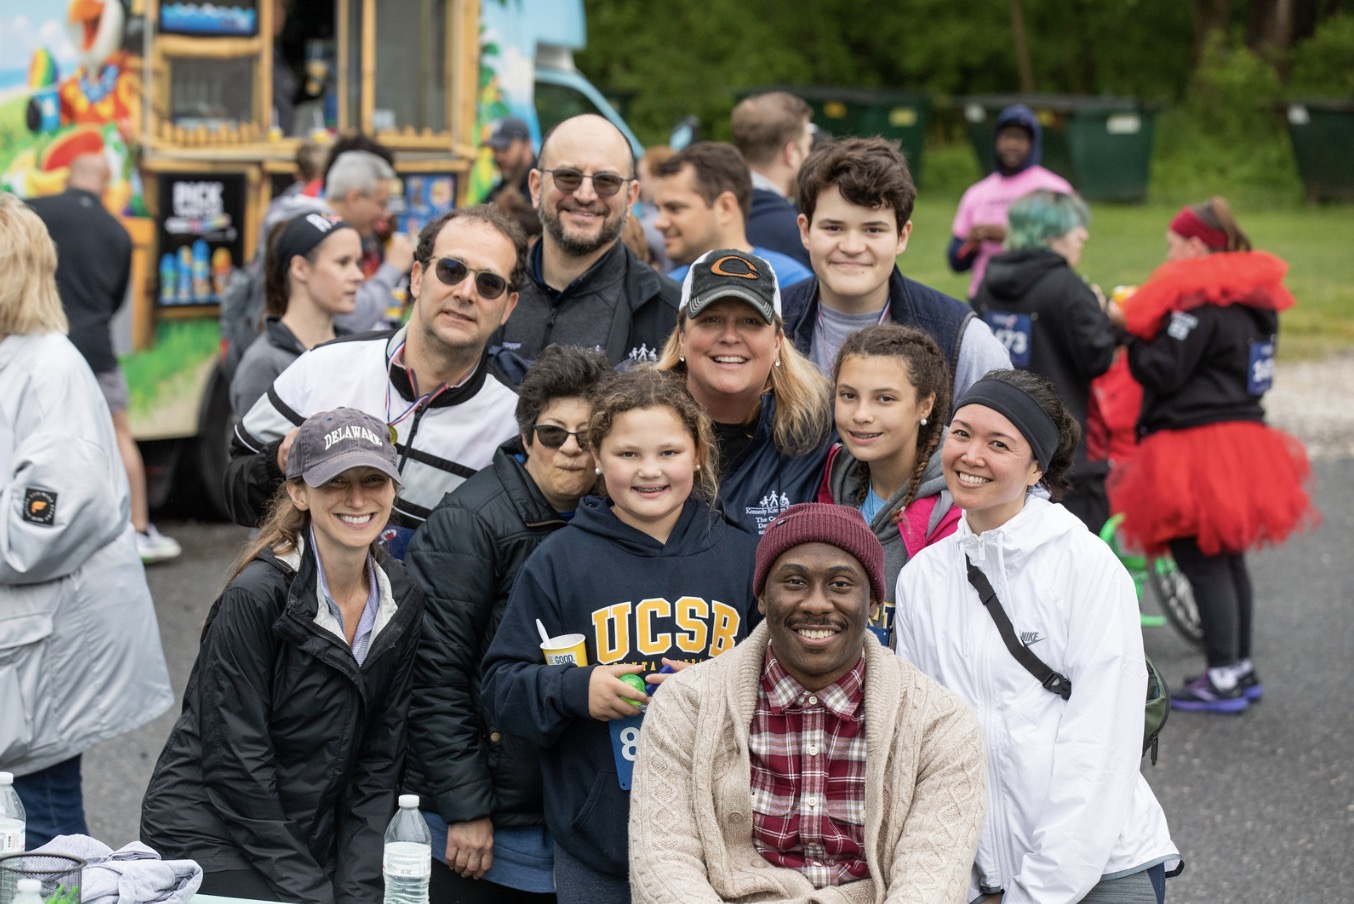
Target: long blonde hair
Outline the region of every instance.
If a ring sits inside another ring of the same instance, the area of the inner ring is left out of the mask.
[[[44,223],[30,208],[12,194],[0,192],[0,283],[0,335],[19,335],[52,332],[67,333],[69,329],[56,284],[57,252]]]
[[[777,402],[773,431],[773,441],[780,454],[794,456],[812,452],[825,441],[831,428],[831,387],[813,364],[797,350],[790,338],[784,335],[783,322],[778,316],[773,325],[782,340],[777,360],[771,370],[769,382]],[[681,359],[680,340],[687,323],[685,312],[681,312],[656,364],[659,370],[676,372],[686,377],[687,367]]]

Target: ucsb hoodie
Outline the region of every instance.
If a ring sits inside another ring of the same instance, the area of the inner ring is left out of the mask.
[[[751,587],[757,537],[726,521],[719,513],[695,498],[689,499],[665,545],[617,519],[605,499],[585,497],[570,525],[546,539],[523,567],[484,663],[483,698],[504,730],[541,746],[545,817],[554,840],[576,858],[605,873],[627,876],[629,793],[620,787],[610,726],[588,715],[588,688],[593,668],[600,664],[642,664],[648,672],[660,669],[662,657],[696,663],[725,652],[747,637],[759,618]],[[536,623],[538,618],[551,637],[579,632],[585,636],[588,666],[545,665]]]

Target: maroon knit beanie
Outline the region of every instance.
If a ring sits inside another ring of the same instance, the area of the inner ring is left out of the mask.
[[[787,550],[803,544],[818,542],[829,544],[849,553],[858,560],[870,581],[872,602],[883,602],[886,598],[884,571],[884,552],[880,542],[857,509],[842,505],[818,503],[806,503],[791,506],[769,523],[757,547],[754,577],[754,595],[760,599],[770,567]]]

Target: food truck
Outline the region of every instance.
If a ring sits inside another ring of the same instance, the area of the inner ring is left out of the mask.
[[[232,274],[253,256],[263,212],[271,199],[294,181],[296,151],[306,138],[361,129],[394,150],[399,184],[392,189],[393,227],[414,233],[442,211],[480,198],[496,178],[491,156],[479,148],[495,120],[510,114],[527,119],[535,137],[563,117],[590,110],[611,118],[640,150],[630,131],[606,100],[572,66],[572,51],[582,47],[585,33],[581,0],[0,0],[0,189],[29,198],[62,191],[70,162],[82,153],[103,153],[115,176],[104,202],[134,238],[133,278],[127,302],[115,322],[115,344],[131,390],[130,421],[146,458],[152,506],[164,502],[176,471],[219,511],[231,420],[220,352],[219,302]]]

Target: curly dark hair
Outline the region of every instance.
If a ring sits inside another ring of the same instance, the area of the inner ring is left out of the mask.
[[[949,410],[951,391],[951,377],[945,356],[933,338],[922,330],[893,323],[884,323],[864,328],[848,337],[840,349],[833,368],[833,384],[837,382],[844,361],[849,355],[898,358],[915,390],[918,400],[934,394],[933,405],[926,424],[919,426],[916,463],[909,491],[897,507],[894,515],[901,517],[903,509],[915,499],[927,464],[943,439],[946,415]],[[864,502],[870,485],[868,462],[857,462],[860,473],[860,489],[854,502],[857,506]]]
[[[911,217],[918,194],[904,155],[896,142],[880,137],[848,138],[834,141],[817,148],[809,154],[798,175],[799,208],[811,225],[818,195],[829,187],[836,186],[842,198],[851,204],[871,209],[887,206],[894,212],[900,233]]]
[[[571,346],[551,345],[542,350],[526,374],[518,390],[519,397],[515,413],[520,433],[531,441],[531,432],[541,414],[553,401],[563,398],[586,398],[598,382],[610,372],[611,366],[608,356],[600,350]]]
[[[526,279],[527,251],[528,247],[525,233],[515,219],[494,204],[480,204],[469,207],[454,209],[427,224],[420,233],[413,258],[426,268],[431,260],[438,236],[448,223],[462,218],[482,222],[498,231],[511,241],[515,250],[515,263],[508,278],[510,291],[519,291]]]
[[[643,365],[627,372],[613,373],[596,384],[590,396],[592,411],[588,426],[588,443],[594,455],[599,455],[602,442],[612,433],[617,416],[633,410],[651,408],[668,408],[675,412],[694,440],[696,463],[700,466],[695,489],[711,505],[718,499],[717,447],[711,421],[704,409],[689,393],[682,375],[668,371],[661,371],[652,365]]]
[[[1059,434],[1059,441],[1041,480],[1054,502],[1060,501],[1073,487],[1071,476],[1075,453],[1081,441],[1082,431],[1078,422],[1060,398],[1053,384],[1046,378],[1034,372],[1018,370],[994,370],[988,372],[982,379],[1005,382],[1023,391],[1031,397],[1052,421]]]

